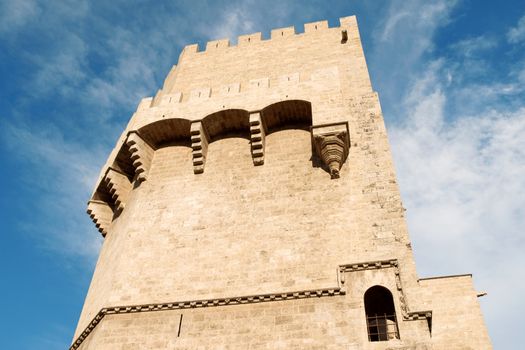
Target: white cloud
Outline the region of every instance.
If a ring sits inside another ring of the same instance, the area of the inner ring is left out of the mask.
[[[271,4],[259,2],[252,0],[246,0],[233,3],[225,8],[220,13],[218,20],[214,24],[209,32],[202,32],[203,36],[213,40],[224,38],[230,39],[231,43],[236,44],[238,35],[248,34],[261,31],[268,26],[269,22],[265,19],[271,18],[271,23],[282,23],[287,26],[290,26],[291,15],[296,11],[301,13],[302,17],[311,14],[311,6],[305,3],[297,4],[292,4],[284,2],[273,3]]]
[[[40,9],[35,0],[18,0],[16,1],[4,1],[0,2],[0,34],[9,33],[18,29],[23,26],[38,15],[40,13]]]
[[[30,94],[38,98],[44,97],[51,93],[57,92],[64,96],[70,96],[76,93],[78,88],[88,77],[86,70],[86,57],[88,53],[88,47],[84,41],[74,33],[68,33],[61,36],[61,46],[51,53],[45,56],[36,55],[30,59],[34,64],[37,70],[31,84],[28,84],[27,88]]]
[[[213,36],[216,36],[216,39],[221,38],[227,38],[231,41],[235,41],[237,36],[241,34],[248,34],[253,32],[255,28],[254,23],[252,17],[251,19],[252,12],[248,10],[243,7],[228,10],[223,13],[223,19],[215,25],[214,29],[212,30]]]
[[[6,122],[3,126],[1,136],[8,150],[24,161],[20,165],[28,168],[22,181],[31,189],[32,197],[26,198],[27,208],[34,211],[34,219],[30,222],[18,222],[19,226],[34,239],[37,244],[43,246],[47,250],[59,253],[65,257],[73,257],[78,256],[86,258],[91,263],[98,253],[101,241],[85,212],[86,203],[96,179],[101,161],[103,157],[99,148],[86,149],[80,144],[65,140],[60,131],[48,125],[45,129],[34,127],[16,125]]]
[[[399,11],[395,13],[390,13],[385,23],[380,36],[383,42],[391,39],[396,28],[401,22],[401,21],[410,16],[410,12],[408,11]]]
[[[509,109],[495,102],[498,96],[516,96],[524,91],[525,69],[519,70],[515,78],[488,83],[476,82],[450,88],[455,84],[462,84],[465,69],[472,73],[474,65],[425,57],[433,52],[435,32],[451,21],[451,13],[459,1],[393,0],[377,20],[373,48],[367,55],[384,106],[396,112],[386,114],[387,120],[403,120],[402,124],[389,128],[394,155],[419,270],[422,275],[431,275],[473,272],[476,285],[490,294],[483,301],[489,329],[500,347],[508,349],[512,346],[504,333],[518,334],[524,308],[519,296],[525,292],[524,284],[518,277],[525,262],[522,252],[525,246],[522,230],[525,215],[524,190],[525,110],[523,105]],[[148,17],[149,25],[124,26],[92,8],[85,1],[79,6],[70,1],[48,13],[37,32],[55,31],[56,50],[36,57],[34,61],[38,69],[31,92],[40,96],[57,90],[64,97],[80,98],[90,110],[100,108],[107,114],[115,110],[135,105],[141,96],[151,94],[176,59],[180,46],[191,42],[188,37],[195,28],[205,28],[199,35],[207,39],[228,38],[234,42],[237,35],[268,29],[267,19],[290,26],[290,17],[297,12],[304,18],[317,16],[317,9],[306,3],[269,6],[252,0],[213,6],[188,0],[182,12],[160,11]],[[49,222],[36,221],[27,231],[36,231],[41,225],[49,228],[49,235],[35,238],[39,243],[64,255],[96,256],[101,240],[85,212],[85,205],[100,166],[110,150],[84,147],[92,142],[67,140],[59,130],[7,124],[0,133],[11,145],[10,151],[22,158],[40,178],[37,184],[43,196],[34,206]],[[0,34],[27,25],[51,6],[37,6],[33,0],[2,2],[0,10]],[[452,46],[469,58],[497,47],[494,37],[481,36],[463,40]],[[506,35],[510,44],[525,41],[525,16]],[[485,62],[474,62],[480,71],[487,69]],[[94,69],[91,60],[94,55],[101,66]],[[105,121],[117,119],[110,115],[104,115]],[[467,111],[458,101],[471,106]],[[102,135],[95,142],[106,143]],[[450,110],[461,111],[451,117]],[[96,22],[83,23],[95,17]]]
[[[375,73],[373,77],[374,85],[381,93],[384,105],[398,113],[400,109],[398,103],[410,80],[423,69],[422,64],[422,56],[431,52],[434,47],[433,37],[436,30],[450,22],[450,14],[458,2],[453,0],[443,0],[430,2],[419,0],[410,0],[406,1],[392,1],[383,16],[378,18],[376,27],[373,33],[373,50],[367,55],[371,69]]]
[[[513,341],[505,339],[504,332],[519,333],[519,321],[525,309],[520,297],[525,291],[525,282],[516,277],[513,273],[521,274],[519,267],[525,266],[525,256],[521,253],[525,248],[525,235],[522,230],[525,216],[525,111],[525,104],[513,110],[506,110],[503,105],[484,105],[480,102],[474,104],[482,106],[475,115],[446,115],[449,91],[440,83],[444,63],[438,61],[430,64],[425,75],[413,83],[404,105],[407,117],[401,124],[388,128],[403,199],[408,214],[408,221],[419,271],[424,275],[454,274],[472,272],[477,287],[490,293],[483,304],[489,329],[499,345],[511,349]],[[485,96],[478,94],[477,86],[472,86],[469,96],[473,99],[485,100]],[[514,291],[508,292],[511,284]]]
[[[466,57],[471,57],[493,48],[497,47],[497,41],[494,37],[490,37],[485,35],[482,35],[477,37],[464,39],[451,45],[452,50],[459,55],[462,55]]]
[[[407,212],[408,223],[419,273],[424,276],[473,273],[475,286],[480,290],[488,292],[488,296],[480,300],[491,337],[497,347],[515,350],[517,342],[507,335],[521,332],[519,325],[525,309],[520,297],[525,293],[525,283],[519,279],[525,262],[525,235],[522,229],[525,223],[525,105],[522,99],[525,70],[519,62],[510,67],[503,67],[489,57],[500,49],[501,38],[493,34],[462,38],[440,57],[436,55],[434,36],[439,29],[450,23],[457,1],[432,1],[412,0],[405,2],[392,1],[384,16],[378,18],[373,38],[373,51],[367,55],[376,89],[379,91],[384,109],[402,196]],[[509,41],[523,41],[521,30],[525,31],[525,17],[506,35]]]
[[[159,87],[157,74],[163,75],[168,72],[159,71],[159,67],[165,66],[169,69],[176,61],[179,48],[189,42],[186,38],[188,24],[203,16],[213,18],[211,8],[203,8],[199,11],[190,10],[185,14],[161,13],[152,19],[157,24],[146,27],[136,26],[123,27],[109,21],[103,16],[97,17],[94,23],[88,21],[94,17],[96,9],[83,2],[77,5],[69,1],[56,6],[43,6],[37,9],[47,17],[47,21],[31,23],[31,30],[46,33],[42,40],[48,40],[45,51],[34,51],[30,48],[22,47],[19,51],[35,70],[31,83],[24,86],[28,94],[19,100],[20,105],[33,103],[30,98],[45,101],[57,96],[64,102],[83,103],[83,110],[74,115],[58,110],[55,116],[39,116],[48,122],[41,129],[17,111],[13,111],[12,122],[6,122],[0,134],[12,153],[31,169],[26,180],[27,185],[33,187],[34,195],[30,205],[37,210],[34,222],[19,222],[20,226],[40,245],[46,249],[67,256],[79,256],[95,259],[102,240],[85,212],[86,202],[90,194],[101,164],[109,152],[108,145],[114,141],[106,139],[117,130],[108,135],[108,125],[116,119],[114,114],[136,105],[140,98],[150,95]],[[223,12],[213,30],[207,34],[235,35],[251,32],[254,27],[252,7],[259,8],[256,2],[247,2]],[[66,125],[90,125],[99,138],[91,143],[80,137],[75,141],[66,138]],[[31,12],[29,2],[8,6],[12,13],[26,11],[24,19],[37,12]],[[169,22],[177,24],[168,31],[158,31]],[[36,235],[42,225],[46,227],[46,235]],[[39,173],[39,181],[34,183],[31,174]],[[93,66],[93,56],[97,61],[98,66]],[[98,122],[88,122],[93,117]],[[59,127],[53,127],[52,119]],[[76,122],[73,118],[84,118]],[[86,149],[87,143],[92,148]]]
[[[524,16],[520,18],[516,26],[509,29],[507,33],[507,38],[508,42],[512,44],[516,44],[521,42],[525,40],[525,14]]]

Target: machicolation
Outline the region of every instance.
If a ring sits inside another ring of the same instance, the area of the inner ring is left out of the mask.
[[[296,34],[294,27],[271,30],[271,38],[263,41],[260,33],[239,36],[236,46],[223,39],[208,42],[202,52],[196,44],[186,46],[155,96],[142,99],[102,169],[86,210],[105,240],[70,349],[356,349],[367,350],[408,349],[492,349],[470,275],[418,278],[379,99],[371,84],[355,17],[344,17],[337,28],[329,28],[327,20],[305,24],[304,33]]]

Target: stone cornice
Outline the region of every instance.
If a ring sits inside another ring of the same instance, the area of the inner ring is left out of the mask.
[[[102,320],[106,315],[142,312],[163,311],[209,307],[239,305],[257,303],[310,298],[335,296],[346,294],[345,290],[339,287],[334,288],[318,289],[278,293],[263,294],[237,297],[208,299],[163,303],[146,304],[138,305],[109,307],[101,309],[84,330],[70,347],[70,350],[78,349],[82,343]]]
[[[359,263],[338,265],[338,270],[337,287],[285,292],[242,296],[223,298],[216,298],[173,302],[109,307],[101,309],[77,338],[70,347],[69,350],[73,350],[78,349],[83,342],[101,321],[106,315],[123,314],[142,312],[165,311],[197,308],[227,306],[301,299],[323,297],[341,296],[346,294],[344,273],[389,268],[393,268],[396,277],[396,286],[399,291],[403,320],[407,321],[420,320],[427,320],[429,323],[429,331],[432,317],[432,311],[422,311],[410,312],[407,306],[405,294],[402,287],[399,272],[398,259],[391,259],[389,260],[383,260]]]

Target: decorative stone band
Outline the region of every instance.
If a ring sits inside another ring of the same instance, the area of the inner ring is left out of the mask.
[[[88,203],[87,212],[90,217],[95,224],[100,233],[105,237],[108,232],[109,225],[111,224],[113,217],[113,211],[109,204],[103,201],[97,200],[89,200]]]
[[[256,166],[264,164],[264,158],[265,136],[265,128],[260,112],[252,112],[249,117],[250,128],[251,146],[251,151],[254,165]]]
[[[350,146],[349,131],[347,122],[340,123],[335,123],[312,126],[311,130],[313,143],[317,154],[326,166],[327,166],[332,179],[339,178],[339,173],[342,166],[347,157]]]
[[[139,183],[144,181],[147,179],[147,175],[149,168],[150,168],[154,153],[154,148],[150,145],[136,132],[132,131],[127,135],[126,143],[129,148],[131,155],[131,159],[135,168],[135,178]]]
[[[118,213],[124,209],[127,198],[132,188],[132,184],[129,180],[127,176],[121,172],[115,169],[110,167],[107,171],[104,181],[106,182],[108,190],[114,201],[116,210]]]
[[[388,268],[394,268],[396,276],[396,284],[401,296],[400,296],[403,313],[403,320],[407,321],[418,320],[427,320],[430,328],[432,313],[431,311],[408,312],[404,295],[400,282],[398,262],[395,258],[391,260],[385,260],[343,265],[338,266],[338,286],[334,288],[328,288],[278,293],[263,294],[237,297],[208,299],[162,303],[110,307],[101,309],[70,347],[70,350],[78,349],[82,343],[102,320],[106,315],[119,314],[127,314],[131,313],[186,309],[235,305],[302,299],[320,297],[328,297],[345,295],[346,291],[344,287],[345,282],[344,273],[350,272]]]
[[[154,304],[150,304],[127,306],[121,306],[101,309],[75,341],[69,348],[71,350],[77,349],[106,315],[131,313],[187,309],[209,307],[237,305],[278,301],[333,296],[344,295],[345,291],[339,287],[334,288],[322,289],[266,294],[226,298],[210,299]]]
[[[204,167],[208,148],[209,138],[201,122],[202,121],[196,121],[191,124],[190,130],[191,138],[192,155],[193,159],[193,166],[194,174],[200,174],[204,172]]]
[[[432,311],[409,311],[405,295],[401,281],[399,268],[397,259],[385,260],[343,265],[339,266],[340,285],[344,285],[345,282],[343,273],[348,272],[389,268],[393,268],[394,270],[396,284],[396,288],[399,292],[400,297],[400,305],[402,312],[403,319],[407,321],[416,320],[427,320],[429,323],[429,330],[431,331],[430,327],[432,315]]]

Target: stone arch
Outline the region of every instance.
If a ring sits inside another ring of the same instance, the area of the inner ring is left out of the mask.
[[[204,166],[206,161],[209,143],[222,139],[235,137],[250,140],[250,131],[249,112],[242,109],[227,109],[218,111],[208,115],[201,120],[192,122],[190,130],[191,138],[191,142],[194,171],[196,175],[204,172]]]
[[[261,110],[250,113],[249,118],[250,127],[251,149],[253,161],[254,165],[264,165],[265,141],[266,135],[280,130],[289,129],[298,129],[310,131],[312,124],[312,110],[310,102],[303,100],[286,100],[270,104]]]
[[[249,112],[242,109],[228,109],[226,110],[222,110],[208,115],[201,120],[202,125],[208,136],[209,142],[213,142],[222,138],[233,137],[240,137],[248,139],[249,137]]]
[[[137,132],[143,140],[155,149],[175,143],[182,145],[190,146],[190,127],[191,123],[189,120],[180,118],[169,118],[165,119],[162,119],[144,126],[138,129]]]
[[[311,102],[304,100],[285,100],[267,106],[261,110],[261,118],[265,126],[267,133],[270,133],[279,130],[289,128],[297,128],[307,130],[309,130],[312,125],[312,111]]]
[[[368,340],[372,342],[379,341],[386,341],[394,339],[399,339],[399,333],[393,296],[389,289],[379,285],[377,285],[368,289],[364,295],[364,302],[367,325]]]
[[[88,205],[88,211],[104,236],[107,232],[107,228],[113,219],[124,210],[128,197],[132,189],[145,181],[155,150],[171,144],[190,146],[190,120],[178,118],[167,118],[148,124],[134,131],[129,132],[125,140],[122,144],[112,163],[107,169]]]

